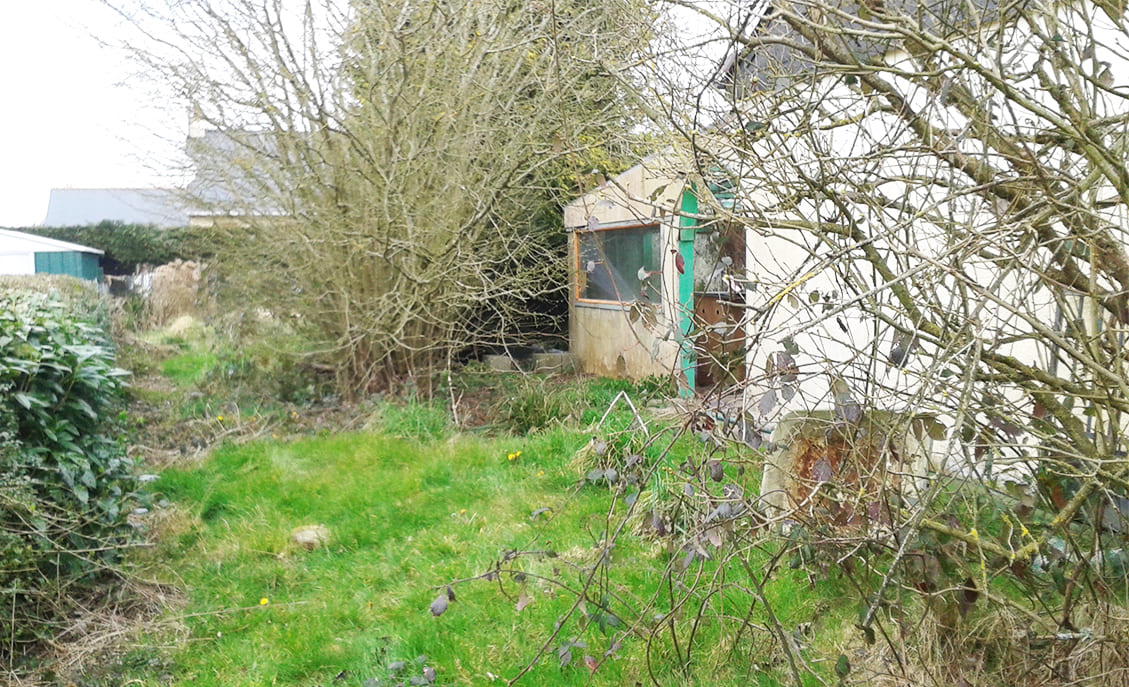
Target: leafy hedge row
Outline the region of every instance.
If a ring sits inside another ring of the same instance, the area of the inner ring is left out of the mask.
[[[104,328],[96,324],[93,310],[65,306],[57,296],[11,290],[0,293],[0,610],[0,665],[8,664],[28,646],[47,635],[66,611],[67,601],[78,598],[119,555],[120,547],[131,537],[126,515],[137,485],[122,442],[123,372],[114,367],[114,349]]]
[[[210,257],[212,251],[206,229],[190,227],[165,229],[145,224],[128,224],[118,221],[104,221],[94,225],[53,227],[36,227],[20,229],[25,232],[99,249],[105,253],[101,261],[102,270],[108,274],[132,274],[141,264],[160,265],[179,259],[189,260]]]

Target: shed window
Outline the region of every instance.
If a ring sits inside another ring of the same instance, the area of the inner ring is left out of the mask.
[[[661,248],[659,226],[649,226],[609,229],[577,232],[578,280],[578,297],[583,300],[622,302],[644,301],[658,304],[661,296]]]

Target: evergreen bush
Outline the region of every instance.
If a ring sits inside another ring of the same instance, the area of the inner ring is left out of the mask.
[[[206,230],[192,227],[174,228],[163,228],[146,224],[130,224],[108,220],[92,225],[52,227],[35,227],[20,229],[25,232],[82,245],[101,250],[105,253],[100,262],[104,272],[108,274],[132,274],[141,264],[160,265],[179,259],[194,260],[210,257],[212,252]]]
[[[126,521],[127,501],[133,497],[136,485],[122,439],[123,371],[114,367],[114,349],[105,329],[94,323],[91,309],[65,306],[58,296],[12,290],[0,294],[0,609],[0,635],[8,639],[0,647],[0,664],[10,662],[33,642],[48,635],[56,621],[66,612],[67,602],[81,596],[115,560],[132,532]]]

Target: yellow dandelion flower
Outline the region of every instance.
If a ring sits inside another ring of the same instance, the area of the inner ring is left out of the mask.
[[[262,598],[261,598],[259,603],[262,607],[269,604],[269,599],[265,597],[264,597]]]

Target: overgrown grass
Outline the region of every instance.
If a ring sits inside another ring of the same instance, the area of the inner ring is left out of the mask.
[[[190,608],[206,614],[188,619],[194,640],[177,659],[177,684],[218,685],[302,684],[329,679],[343,671],[360,679],[385,676],[388,664],[427,655],[445,681],[488,681],[487,673],[512,674],[531,653],[530,635],[546,634],[571,600],[534,584],[536,600],[520,614],[489,584],[457,586],[458,601],[440,618],[427,611],[439,585],[486,570],[509,549],[524,549],[538,536],[548,545],[584,546],[582,519],[600,508],[598,491],[570,497],[576,478],[564,471],[565,458],[584,441],[574,433],[554,432],[530,440],[501,442],[477,439],[431,442],[362,434],[224,449],[199,469],[167,472],[157,485],[181,510],[164,524],[168,534],[155,554],[190,592]],[[332,536],[328,546],[308,552],[288,542],[292,528],[314,524],[326,525]],[[581,683],[587,671],[550,671],[540,684]],[[572,514],[545,524],[529,522],[529,513],[544,506]]]
[[[786,684],[774,638],[759,629],[737,639],[725,635],[751,606],[745,581],[725,580],[720,594],[709,593],[678,609],[661,597],[649,604],[647,598],[664,590],[664,569],[681,557],[654,539],[621,534],[608,562],[590,579],[587,573],[626,507],[621,500],[612,518],[613,493],[605,487],[584,484],[575,457],[591,438],[577,428],[558,427],[523,437],[467,436],[441,426],[433,407],[409,404],[384,412],[370,432],[226,446],[200,466],[166,471],[154,488],[175,505],[159,522],[159,544],[140,565],[186,590],[190,600],[180,617],[191,637],[162,667],[178,685],[328,684],[340,674],[340,684],[360,685],[365,680],[387,678],[396,662],[408,663],[402,679],[433,666],[440,684],[486,684],[495,676],[514,677],[546,645],[547,651],[522,681],[528,685],[648,684],[650,672],[663,685],[711,685],[722,679],[761,685]],[[784,571],[771,593],[781,619],[790,628],[823,616],[820,633],[842,633],[823,594],[808,593],[808,577],[798,571]],[[668,637],[660,632],[663,613],[676,616],[684,643],[690,623],[698,624],[690,670],[680,670]],[[308,552],[290,542],[291,531],[305,525],[324,525],[331,534],[327,545]],[[499,577],[452,584],[457,600],[438,618],[428,608],[447,584],[496,569]],[[569,665],[561,667],[561,645],[575,640]],[[134,674],[144,684],[156,684],[156,677],[141,669]],[[590,583],[586,602],[577,607],[577,590]],[[681,445],[668,459],[676,461],[694,448]],[[720,566],[711,562],[701,569],[706,576],[719,574]],[[594,674],[583,664],[586,656],[600,663]],[[554,639],[555,624],[567,616]]]
[[[185,606],[167,613],[168,637],[152,638],[167,649],[138,649],[91,684],[262,685],[369,684],[392,677],[391,667],[406,663],[393,685],[434,668],[438,684],[476,685],[514,677],[533,661],[522,685],[621,685],[791,684],[777,638],[760,617],[742,624],[756,606],[748,582],[722,561],[734,548],[715,551],[715,560],[695,560],[690,572],[717,583],[691,590],[681,586],[682,536],[659,538],[638,527],[639,514],[615,532],[628,511],[627,496],[645,488],[647,501],[674,510],[685,479],[679,468],[688,457],[700,463],[713,449],[688,434],[672,441],[676,428],[649,445],[627,432],[634,416],[620,403],[598,430],[594,426],[620,392],[642,409],[668,391],[662,384],[485,373],[473,367],[445,383],[455,390],[455,409],[482,411],[486,424],[456,424],[450,400],[388,400],[362,408],[357,432],[335,433],[308,420],[315,412],[298,405],[266,440],[222,446],[204,461],[164,470],[152,499],[171,502],[148,520],[158,545],[134,561],[140,573],[184,590]],[[825,590],[812,591],[810,575],[779,565],[768,594],[789,633],[804,627],[807,657],[817,660],[838,641],[854,608],[839,603],[841,580],[818,581]],[[227,360],[201,341],[186,341],[162,366],[177,389],[195,396],[179,412],[196,423],[219,423],[217,411],[244,401],[239,397],[216,397],[215,373]],[[585,478],[592,467],[619,467],[633,451],[666,468],[621,492]],[[291,542],[291,532],[302,526],[325,526],[329,543],[309,551]],[[757,478],[751,455],[727,467],[727,479],[750,489]],[[439,618],[428,610],[450,583],[456,598]],[[751,559],[765,566],[775,550],[770,546]],[[599,441],[608,444],[600,456],[592,449]]]
[[[925,533],[894,569],[895,535],[829,527],[815,515],[787,531],[765,526],[756,509],[762,454],[719,442],[673,418],[665,425],[651,416],[642,432],[624,403],[603,418],[614,398],[625,393],[644,414],[670,391],[668,384],[490,372],[473,366],[425,384],[436,396],[424,401],[422,383],[405,396],[346,406],[335,401],[274,345],[240,348],[199,326],[181,334],[155,333],[149,369],[167,378],[134,394],[148,412],[131,419],[142,442],[167,451],[149,470],[169,464],[143,504],[154,511],[142,519],[157,545],[132,559],[136,579],[154,580],[184,596],[134,649],[80,676],[83,685],[363,685],[419,684],[434,669],[435,685],[500,683],[520,675],[524,685],[904,685],[915,674],[937,672],[936,683],[974,677],[968,684],[1015,684],[996,676],[1033,675],[1060,660],[1056,648],[1031,641],[1029,598],[1057,608],[1073,562],[1049,549],[1022,589],[1000,573],[1006,563],[980,558],[951,538]],[[955,488],[940,492],[939,509],[973,515],[982,538],[1015,539],[998,494],[975,497]],[[290,541],[295,527],[325,527],[328,543],[308,550]],[[744,514],[713,519],[728,489],[743,495]],[[449,587],[456,598],[438,618],[431,613]],[[997,607],[969,597],[972,590],[988,591]],[[876,614],[865,630],[861,624],[873,604]],[[849,659],[850,673],[842,680],[838,666]]]

